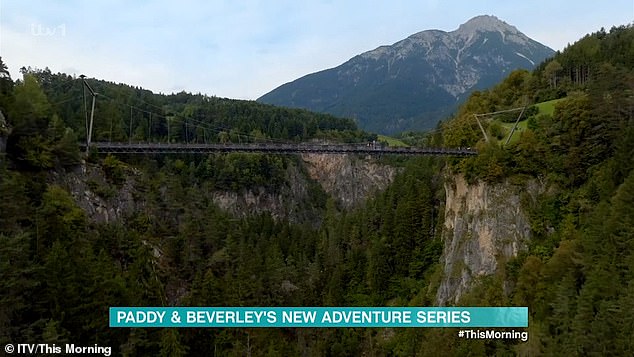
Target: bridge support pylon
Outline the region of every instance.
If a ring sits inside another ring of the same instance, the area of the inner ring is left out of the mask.
[[[86,125],[86,154],[90,153],[89,152],[92,139],[92,134],[94,115],[95,105],[97,93],[95,92],[85,80],[86,76],[82,74],[80,76],[81,80],[82,78],[83,86],[84,107],[86,119],[85,127]],[[91,107],[90,120],[88,121],[87,109],[86,100],[86,95],[85,91],[87,87],[92,96],[92,103]]]

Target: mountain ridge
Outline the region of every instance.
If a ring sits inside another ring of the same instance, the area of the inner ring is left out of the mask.
[[[452,31],[432,30],[420,31],[390,45],[384,45],[355,56],[339,66],[309,74],[287,83],[260,97],[258,101],[270,104],[301,108],[353,118],[364,129],[388,134],[409,129],[428,129],[434,127],[438,121],[451,113],[473,90],[484,89],[496,83],[514,69],[531,69],[537,64],[554,54],[553,50],[526,36],[515,27],[493,16],[481,15],[471,19]]]

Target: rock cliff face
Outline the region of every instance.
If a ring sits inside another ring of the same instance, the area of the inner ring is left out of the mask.
[[[143,202],[139,199],[135,199],[135,190],[134,185],[136,172],[130,171],[124,183],[116,189],[112,188],[106,181],[104,172],[98,165],[90,164],[84,164],[69,172],[61,172],[55,171],[51,172],[51,181],[67,189],[75,200],[78,206],[82,208],[86,213],[87,216],[92,222],[103,223],[115,221],[122,219],[143,206]]]
[[[293,165],[289,166],[286,176],[287,186],[283,187],[276,193],[272,193],[260,188],[254,188],[244,192],[217,191],[212,193],[214,203],[223,209],[239,216],[243,216],[266,212],[270,213],[274,219],[288,218],[291,222],[313,221],[318,220],[319,213],[308,191],[309,181],[313,180],[343,208],[351,208],[361,204],[374,193],[384,190],[393,180],[397,172],[394,167],[378,164],[372,158],[362,159],[354,158],[348,155],[304,154],[302,158],[305,172],[299,167]]]
[[[365,159],[356,159],[346,154],[338,155],[312,154],[305,154],[301,156],[305,163],[310,177],[320,183],[324,190],[333,197],[345,208],[350,208],[362,203],[373,193],[384,190],[393,181],[397,171],[394,167],[379,164],[371,158]]]
[[[469,185],[461,175],[449,177],[445,185],[446,195],[445,217],[443,237],[444,241],[444,249],[441,261],[443,268],[443,277],[437,293],[437,301],[440,306],[457,303],[463,294],[469,290],[478,278],[494,274],[499,266],[526,249],[530,236],[530,223],[520,203],[520,193],[524,191],[534,197],[544,189],[534,181],[522,187],[507,183],[493,184],[481,182]]]
[[[286,185],[274,193],[259,187],[255,187],[244,192],[218,191],[211,192],[212,201],[222,209],[240,217],[267,212],[276,220],[287,218],[291,223],[307,222],[318,222],[320,213],[308,191],[309,182],[307,177],[302,173],[300,168],[294,165],[289,165],[286,174]]]
[[[343,208],[350,208],[362,203],[372,194],[385,189],[393,180],[397,172],[395,168],[377,163],[372,159],[359,159],[344,155],[307,154],[302,157],[303,161],[289,164],[286,173],[285,184],[271,191],[257,186],[241,192],[200,189],[200,193],[222,209],[238,217],[268,213],[276,220],[287,219],[293,223],[309,222],[319,225],[326,195],[331,195]],[[83,164],[70,171],[51,173],[50,181],[66,188],[93,222],[107,222],[120,220],[145,207],[144,196],[136,191],[137,181],[142,174],[131,167],[127,168],[124,182],[116,186],[106,182],[105,174],[99,165]],[[162,187],[161,199],[168,199],[167,187]]]

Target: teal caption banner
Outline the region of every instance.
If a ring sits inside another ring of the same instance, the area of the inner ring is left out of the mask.
[[[313,327],[317,328],[340,327],[516,327],[528,327],[528,307],[522,307],[168,307],[111,307],[109,315],[110,327],[288,327]]]

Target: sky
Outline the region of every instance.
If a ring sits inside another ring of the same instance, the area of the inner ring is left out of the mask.
[[[431,29],[453,31],[461,24],[478,15],[493,15],[514,26],[530,37],[558,51],[589,33],[634,22],[634,0],[585,1],[535,0],[531,1],[455,0],[444,1],[434,0],[271,0],[267,1],[249,0],[168,1],[78,0],[55,1],[47,0],[0,0],[0,56],[8,66],[13,79],[20,79],[20,67],[48,68],[55,73],[60,72],[133,85],[164,93],[184,91],[222,97],[254,100],[281,85],[308,74],[340,65],[352,57],[380,46],[394,43],[420,31]]]

